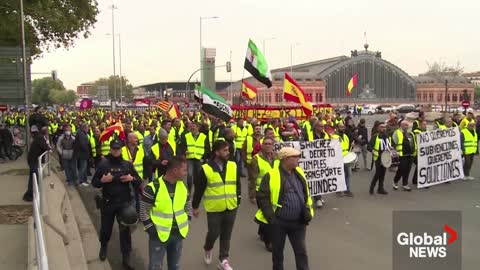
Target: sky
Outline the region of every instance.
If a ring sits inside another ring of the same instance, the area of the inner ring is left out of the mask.
[[[55,70],[68,89],[76,89],[77,85],[113,74],[112,11],[110,7],[113,3],[119,8],[115,10],[116,57],[116,73],[119,73],[118,33],[121,38],[122,60],[122,73],[134,86],[165,81],[185,81],[200,65],[200,17],[218,16],[218,19],[205,19],[202,23],[202,43],[204,47],[216,48],[216,64],[220,65],[232,59],[232,75],[223,68],[216,69],[216,79],[229,81],[231,75],[234,81],[248,76],[243,67],[248,39],[252,39],[262,51],[265,39],[265,56],[271,69],[298,64],[343,55],[350,56],[350,50],[362,50],[366,35],[370,51],[382,51],[382,58],[394,64],[413,76],[426,71],[429,63],[439,61],[454,66],[458,61],[466,72],[480,71],[480,38],[478,25],[480,5],[479,0],[408,0],[398,1],[372,0],[344,0],[340,1],[308,0],[289,1],[285,0],[179,0],[173,1],[151,0],[98,0],[100,12],[91,36],[86,39],[78,39],[75,46],[67,50],[61,49],[45,53],[33,63],[32,72],[48,72]],[[42,75],[32,75],[34,79]]]

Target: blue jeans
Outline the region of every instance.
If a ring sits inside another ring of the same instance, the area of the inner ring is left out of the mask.
[[[82,183],[87,182],[87,174],[88,160],[78,159],[77,161],[78,175],[79,183]]]
[[[62,162],[66,177],[66,180],[67,184],[72,185],[78,184],[77,183],[77,163],[75,159],[62,159]]]
[[[352,174],[351,167],[351,166],[344,165],[345,179],[347,190],[345,191],[350,191],[350,179]]]
[[[170,235],[169,239],[165,242],[161,242],[158,237],[150,237],[149,244],[149,270],[161,270],[163,267],[163,259],[166,251],[167,255],[167,260],[168,270],[178,270],[180,267],[180,259],[182,251],[183,237],[177,232],[175,232]]]

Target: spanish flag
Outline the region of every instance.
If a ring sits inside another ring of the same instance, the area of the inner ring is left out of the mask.
[[[256,97],[257,93],[257,89],[253,86],[247,82],[242,80],[242,96],[248,99],[252,100]]]
[[[312,114],[313,108],[312,104],[310,102],[310,97],[306,95],[303,89],[298,85],[296,81],[291,78],[288,74],[289,73],[285,73],[284,88],[284,95],[283,95],[285,100],[290,101],[301,104],[304,112],[308,117]]]
[[[357,85],[357,74],[354,74],[352,78],[350,80],[347,87],[347,91],[346,96],[350,96],[351,92]]]
[[[116,123],[106,128],[101,134],[99,138],[100,142],[102,142],[106,141],[115,133],[117,133],[120,139],[123,140],[125,139],[125,135],[123,127],[121,122],[120,120]]]

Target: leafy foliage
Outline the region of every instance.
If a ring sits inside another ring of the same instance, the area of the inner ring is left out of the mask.
[[[101,78],[95,81],[94,86],[95,87],[90,88],[89,96],[96,96],[98,91],[98,87],[101,86],[108,86],[109,92],[109,97],[113,100],[115,96],[114,93],[114,89],[113,85],[115,80],[115,84],[116,94],[117,100],[120,100],[121,93],[120,92],[120,86],[121,80],[122,82],[122,94],[124,98],[129,99],[133,98],[133,93],[132,91],[133,87],[129,82],[124,76],[122,76],[122,80],[121,79],[117,74],[114,78],[114,76],[110,76],[109,78]]]
[[[25,28],[25,35],[26,45],[30,50],[32,56],[38,55],[53,48],[68,48],[74,45],[74,41],[80,37],[87,38],[90,34],[90,30],[96,21],[96,17],[99,13],[97,0],[24,0]],[[17,46],[21,43],[19,7],[19,0],[1,0],[0,5],[0,46]]]
[[[32,102],[35,104],[49,105],[54,104],[70,104],[74,103],[77,97],[75,91],[71,90],[66,90],[64,84],[59,80],[54,80],[50,77],[45,77],[40,79],[35,79],[32,83]]]

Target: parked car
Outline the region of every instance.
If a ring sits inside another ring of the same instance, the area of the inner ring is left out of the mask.
[[[457,108],[457,112],[463,113],[465,110],[463,107],[464,106],[461,106]],[[469,108],[468,107],[466,111],[467,113],[471,112],[474,112],[474,109],[470,107]]]
[[[418,111],[414,104],[401,104],[395,108],[396,111],[400,113],[407,113],[414,112]]]
[[[376,113],[376,107],[372,105],[366,105],[364,106],[363,107],[361,113],[364,114],[372,115]]]
[[[395,110],[395,107],[390,105],[379,105],[377,108],[377,112],[380,113],[387,113],[391,112]]]

